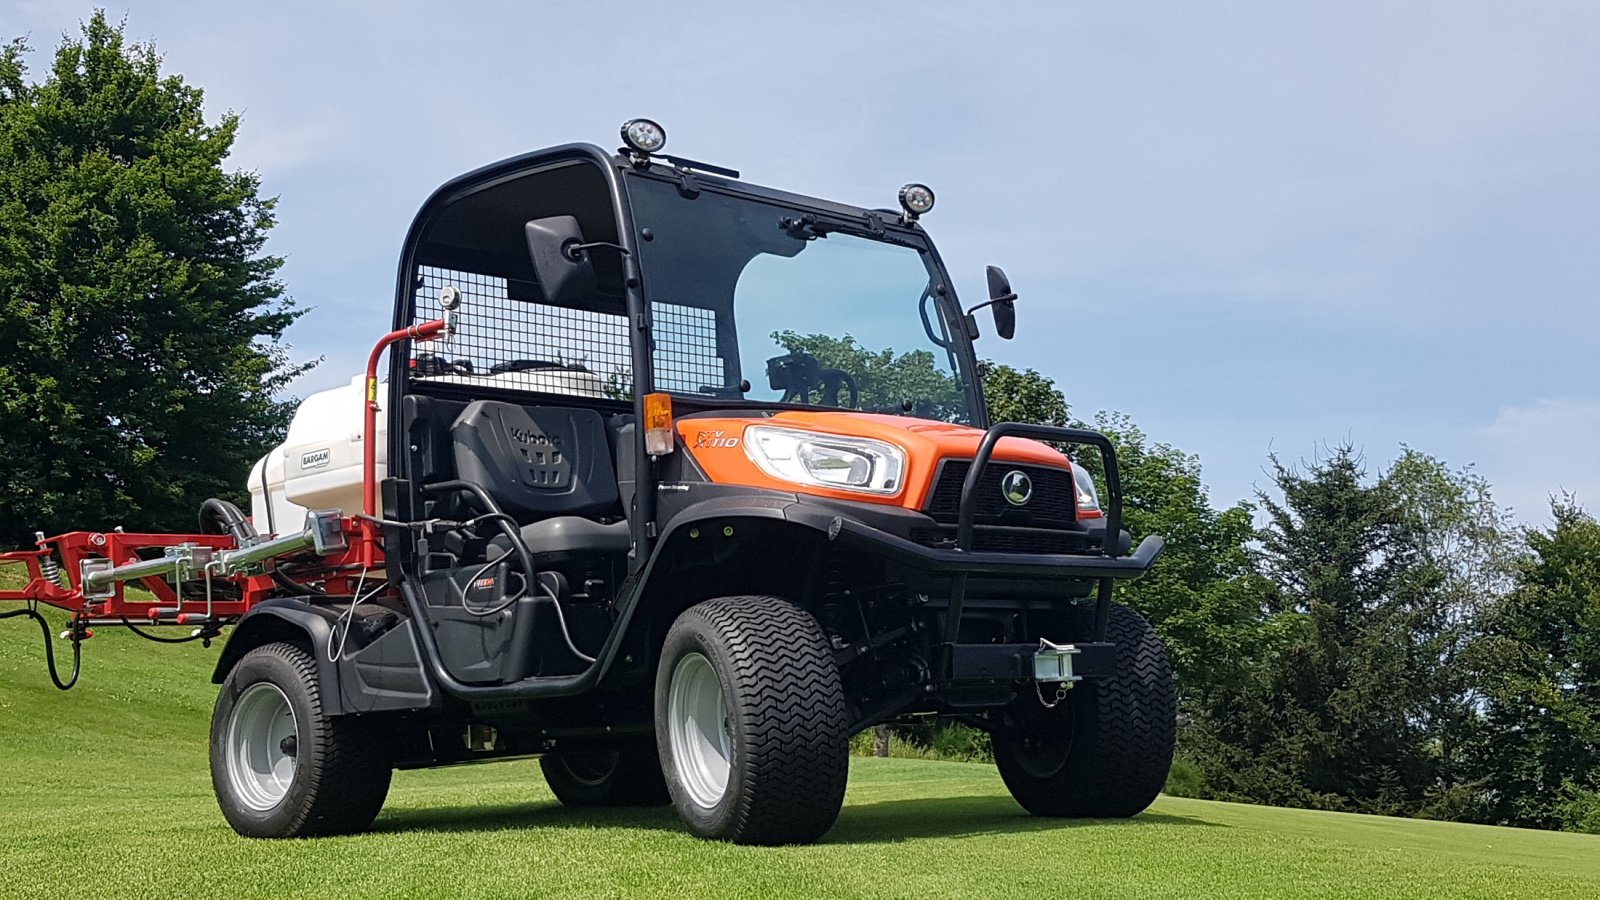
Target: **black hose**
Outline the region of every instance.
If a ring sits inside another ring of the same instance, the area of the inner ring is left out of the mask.
[[[294,595],[304,597],[329,597],[328,593],[314,587],[294,581],[278,568],[274,568],[269,575],[277,585],[284,590]]]
[[[236,546],[241,548],[252,544],[259,540],[259,535],[248,519],[236,505],[228,501],[211,497],[202,503],[199,514],[199,523],[202,533],[213,534],[226,534],[233,538]]]
[[[45,643],[47,666],[50,678],[57,689],[64,691],[69,690],[77,683],[81,669],[81,640],[74,631],[73,644],[73,665],[70,679],[64,682],[60,679],[55,659],[49,624],[43,615],[30,608],[0,614],[0,620],[20,616],[28,616],[39,622]]]
[[[194,634],[180,638],[170,638],[158,636],[144,631],[139,628],[131,621],[126,618],[122,618],[121,623],[137,636],[153,642],[168,644],[176,644],[187,643],[202,638],[201,634]]]

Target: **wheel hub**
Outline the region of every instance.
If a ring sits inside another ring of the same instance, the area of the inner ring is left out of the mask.
[[[679,660],[672,673],[668,701],[668,738],[676,776],[695,805],[712,809],[726,794],[732,767],[732,721],[718,677],[709,660],[703,654],[691,652]]]
[[[228,780],[235,796],[245,805],[257,811],[266,812],[281,803],[292,784],[297,768],[297,721],[287,696],[275,684],[259,682],[248,687],[238,698],[229,718],[224,751]]]

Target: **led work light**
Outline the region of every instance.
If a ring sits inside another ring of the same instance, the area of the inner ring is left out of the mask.
[[[911,183],[902,187],[899,192],[898,199],[908,221],[914,221],[931,210],[935,203],[935,195],[929,186],[917,183]]]
[[[627,120],[621,127],[621,137],[628,148],[638,153],[651,154],[661,151],[664,147],[666,139],[664,128],[653,120],[641,118]]]

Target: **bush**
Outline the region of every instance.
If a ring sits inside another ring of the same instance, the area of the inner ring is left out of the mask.
[[[1557,807],[1563,830],[1596,834],[1600,834],[1600,791],[1580,787],[1569,781],[1565,786],[1566,800]]]
[[[1200,799],[1206,798],[1205,776],[1197,764],[1181,756],[1176,756],[1173,760],[1163,792],[1170,796]]]
[[[993,763],[993,756],[989,736],[986,732],[960,723],[941,719],[930,719],[916,724],[894,726],[891,732],[889,757],[959,762]],[[869,756],[874,755],[874,734],[871,728],[854,735],[851,742],[851,750],[854,755]]]

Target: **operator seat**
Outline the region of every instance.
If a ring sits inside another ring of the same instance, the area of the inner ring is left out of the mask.
[[[528,407],[500,401],[480,400],[467,405],[450,429],[458,478],[480,485],[519,525],[523,539],[532,554],[584,552],[625,554],[630,548],[629,530],[622,509],[606,428],[597,410],[541,406]],[[501,536],[490,545],[505,550],[507,540]]]

